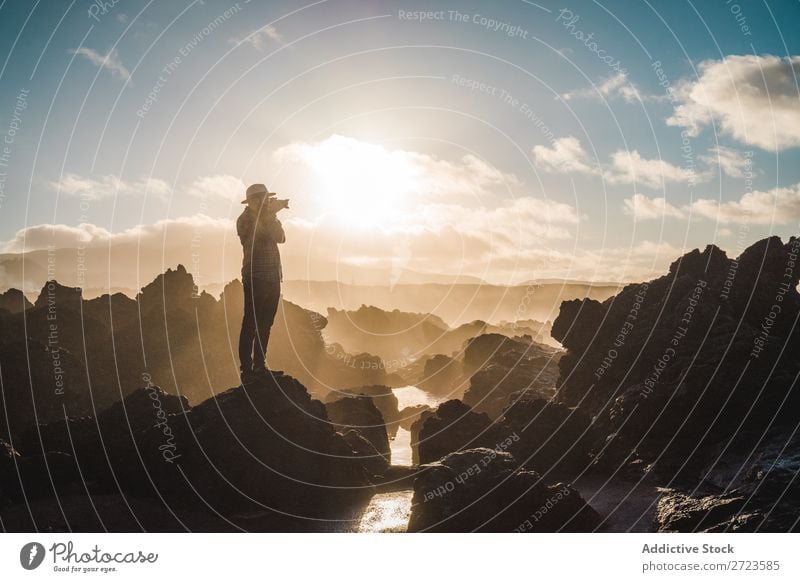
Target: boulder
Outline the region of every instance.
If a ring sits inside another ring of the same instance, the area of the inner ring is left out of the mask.
[[[456,451],[481,447],[494,448],[505,436],[504,430],[496,424],[484,413],[473,412],[470,407],[458,400],[450,400],[440,405],[433,414],[424,414],[412,427],[412,449],[416,447],[417,455],[414,460],[421,464],[430,463]]]
[[[705,477],[700,487],[687,491],[676,488],[666,489],[659,500],[657,515],[659,531],[758,532],[787,532],[800,531],[800,485],[797,481],[800,465],[800,436],[793,430],[772,430],[759,436],[762,444],[755,448],[742,445],[753,441],[755,435],[739,435],[726,447],[713,451],[703,473]]]
[[[0,437],[15,443],[27,431],[39,423],[51,422],[64,417],[65,412],[69,415],[77,416],[89,414],[92,405],[91,394],[85,368],[80,358],[62,346],[51,348],[45,343],[30,339],[26,341],[11,341],[0,345],[0,371],[4,396],[0,403]]]
[[[9,443],[4,440],[0,439],[0,507],[11,503],[18,497],[17,470],[17,465],[20,455]]]
[[[415,481],[409,532],[585,532],[594,530],[601,522],[597,513],[587,505],[575,489],[563,483],[545,483],[535,471],[518,469],[516,461],[510,453],[485,448],[477,448],[449,454],[438,461],[421,467],[421,473]]]
[[[492,418],[499,418],[508,405],[521,398],[551,398],[554,394],[559,372],[558,363],[561,355],[559,351],[550,347],[530,341],[519,341],[508,339],[498,343],[495,349],[477,371],[472,374],[463,401],[478,412],[486,412]]]
[[[12,288],[7,290],[0,294],[0,310],[4,310],[11,314],[20,313],[33,306],[21,290]]]
[[[580,411],[550,400],[533,398],[517,397],[515,404],[506,410],[503,417],[503,424],[507,433],[519,437],[511,446],[511,451],[523,466],[542,472],[550,471],[558,475],[576,476],[585,470],[592,462],[591,452],[598,438],[591,419]]]
[[[154,385],[139,390],[95,417],[83,417],[38,425],[22,441],[25,448],[20,459],[25,491],[34,499],[88,492],[92,495],[114,495],[159,501],[182,511],[212,511],[227,516],[260,511],[284,520],[293,515],[299,519],[328,516],[372,492],[367,461],[358,457],[366,449],[361,442],[355,450],[341,433],[336,432],[321,401],[312,400],[303,386],[289,375],[277,374],[249,385],[233,388],[190,408],[185,398],[168,394]],[[52,484],[47,474],[48,466],[56,477]],[[370,403],[373,414],[380,415]]]
[[[442,354],[425,357],[423,365],[415,384],[421,389],[441,397],[451,396],[454,392],[459,390],[459,386],[462,378],[462,362],[454,357]]]
[[[340,399],[355,396],[367,396],[371,398],[373,403],[381,413],[385,422],[390,437],[393,437],[397,429],[397,422],[399,415],[399,405],[398,400],[393,391],[390,387],[382,385],[376,385],[372,386],[364,386],[353,388],[346,388],[339,390],[332,390],[325,399],[326,404]]]
[[[389,461],[386,456],[376,449],[375,445],[358,430],[352,429],[343,429],[342,434],[346,442],[355,455],[365,468],[371,481],[379,481],[381,476],[385,474],[389,467]]]
[[[391,456],[390,445],[383,417],[370,396],[346,397],[326,404],[327,415],[337,431],[344,433],[354,430],[361,434],[372,446],[374,450],[378,452],[380,458],[371,460],[373,465],[377,461],[384,465],[383,470],[377,472],[382,474],[390,464]]]
[[[290,513],[306,517],[328,515],[343,504],[372,493],[364,465],[328,418],[325,406],[317,400],[312,400],[305,388],[294,378],[278,373],[254,383],[230,389],[194,407],[187,415],[191,434],[178,435],[175,453],[181,456],[175,462],[204,499],[210,499],[227,511],[241,511],[258,508]]]

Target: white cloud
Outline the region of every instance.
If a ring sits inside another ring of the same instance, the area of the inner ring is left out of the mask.
[[[714,122],[723,131],[743,143],[771,151],[778,151],[800,145],[800,112],[797,80],[800,75],[800,56],[787,57],[746,55],[729,55],[720,60],[707,60],[699,64],[699,78],[682,82],[675,93],[680,102],[667,120],[668,125],[685,127],[691,136],[699,135],[701,128]]]
[[[577,138],[571,136],[554,140],[552,147],[538,145],[533,148],[533,153],[537,166],[547,171],[555,173],[575,173],[601,176],[611,184],[635,184],[651,188],[659,188],[666,182],[681,182],[694,183],[708,179],[710,175],[706,173],[697,173],[691,169],[679,167],[660,159],[647,159],[642,157],[637,150],[627,151],[621,149],[611,155],[611,164],[602,167],[590,158]]]
[[[233,221],[226,219],[218,219],[199,214],[175,219],[164,219],[148,225],[137,225],[114,234],[102,227],[89,223],[82,223],[77,226],[70,226],[62,224],[44,224],[27,227],[16,232],[13,238],[1,244],[2,252],[15,253],[46,249],[52,245],[58,248],[71,248],[79,244],[84,248],[99,248],[130,243],[146,248],[164,248],[167,235],[175,240],[180,239],[189,249],[191,239],[198,230],[203,230],[214,239],[214,245],[222,242],[215,237],[233,229]],[[235,229],[231,235],[235,239]]]
[[[233,38],[228,41],[237,46],[243,43],[247,43],[257,50],[261,50],[270,42],[279,44],[283,44],[283,35],[272,25],[268,25],[242,37]]]
[[[578,98],[585,98],[592,99],[607,98],[617,96],[621,97],[627,102],[632,102],[650,99],[654,99],[654,97],[643,95],[635,85],[629,81],[625,73],[618,73],[604,80],[598,85],[593,84],[591,87],[571,91],[561,94],[561,98],[565,100],[570,100]]]
[[[692,212],[701,216],[724,223],[773,224],[787,224],[800,222],[800,183],[787,187],[775,188],[769,191],[755,191],[744,194],[738,201],[723,202],[702,199],[695,201],[692,205]]]
[[[579,224],[580,218],[574,206],[554,201],[528,197],[521,197],[491,209],[480,207],[467,207],[451,204],[424,205],[415,216],[415,224],[433,231],[449,226],[461,232],[471,233],[495,244],[506,245],[519,249],[529,245],[535,245],[538,239],[569,239],[573,235],[564,227]]]
[[[222,174],[199,177],[192,182],[187,188],[187,192],[191,195],[203,198],[218,198],[220,197],[233,202],[238,202],[244,198],[246,186],[241,179],[230,175]]]
[[[641,185],[652,188],[660,188],[664,183],[673,182],[684,182],[693,184],[708,179],[707,175],[698,175],[693,170],[679,167],[660,159],[644,159],[637,150],[627,151],[619,150],[611,156],[612,166],[603,176],[611,183],[634,184]]]
[[[541,145],[534,146],[533,153],[536,164],[546,171],[557,173],[566,173],[575,172],[585,174],[601,174],[601,168],[589,158],[577,137],[569,136],[554,140],[551,148]]]
[[[623,209],[625,213],[633,216],[635,220],[647,220],[665,217],[684,218],[692,217],[704,218],[722,223],[763,224],[790,224],[800,222],[800,183],[791,186],[777,188],[767,191],[755,191],[746,193],[738,200],[723,202],[711,199],[698,199],[688,205],[676,207],[668,203],[662,198],[648,198],[639,194],[625,200]]]
[[[685,212],[669,203],[662,197],[652,198],[639,194],[635,194],[630,198],[625,200],[623,208],[624,213],[634,218],[634,220],[641,220],[660,219],[666,217],[682,218],[685,217]]]
[[[116,49],[110,50],[108,54],[103,55],[92,49],[84,47],[69,51],[72,53],[83,57],[98,68],[105,69],[111,72],[112,76],[118,77],[127,81],[130,77],[130,72],[123,64]]]
[[[49,182],[51,188],[64,194],[84,197],[90,200],[100,200],[120,195],[137,194],[160,197],[166,197],[171,191],[169,184],[162,180],[153,178],[145,178],[132,182],[125,181],[116,176],[110,175],[103,176],[98,179],[84,177],[73,173],[69,173],[62,176],[60,180]]]
[[[143,178],[133,181],[122,180],[118,176],[108,175],[92,178],[71,173],[62,176],[60,180],[49,182],[50,187],[64,194],[84,197],[91,200],[99,200],[121,195],[146,195],[164,198],[173,191],[167,181],[155,178]],[[232,201],[238,201],[244,198],[245,184],[240,178],[225,174],[218,174],[198,177],[191,182],[180,187],[180,191],[189,195],[204,198],[221,198]]]
[[[752,173],[752,157],[733,149],[721,146],[716,146],[709,149],[708,154],[700,156],[700,159],[710,166],[717,165],[723,173],[734,178],[744,178],[746,173]]]

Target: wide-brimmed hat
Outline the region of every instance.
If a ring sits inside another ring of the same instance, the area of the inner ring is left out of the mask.
[[[252,184],[247,188],[246,193],[246,199],[241,202],[243,204],[247,204],[250,200],[255,199],[264,199],[264,198],[276,196],[276,193],[270,192],[264,184]]]

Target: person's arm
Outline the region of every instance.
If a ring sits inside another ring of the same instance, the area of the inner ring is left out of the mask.
[[[285,233],[281,223],[276,216],[267,214],[260,219],[258,231],[259,236],[264,236],[277,243],[280,244],[285,242]]]
[[[280,244],[285,243],[285,233],[281,222],[276,217],[271,223],[271,229],[270,236],[276,243]]]
[[[250,212],[246,210],[237,218],[237,233],[243,246],[245,246],[251,242],[254,232],[254,224],[255,222]]]

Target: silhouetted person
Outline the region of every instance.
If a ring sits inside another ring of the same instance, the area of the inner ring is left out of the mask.
[[[246,190],[246,200],[241,202],[247,206],[237,220],[237,232],[242,244],[244,252],[242,274],[244,293],[244,313],[239,342],[240,374],[243,382],[267,373],[265,362],[270,332],[280,299],[282,275],[280,256],[277,244],[285,242],[285,233],[276,213],[284,207],[263,184],[253,184]]]

